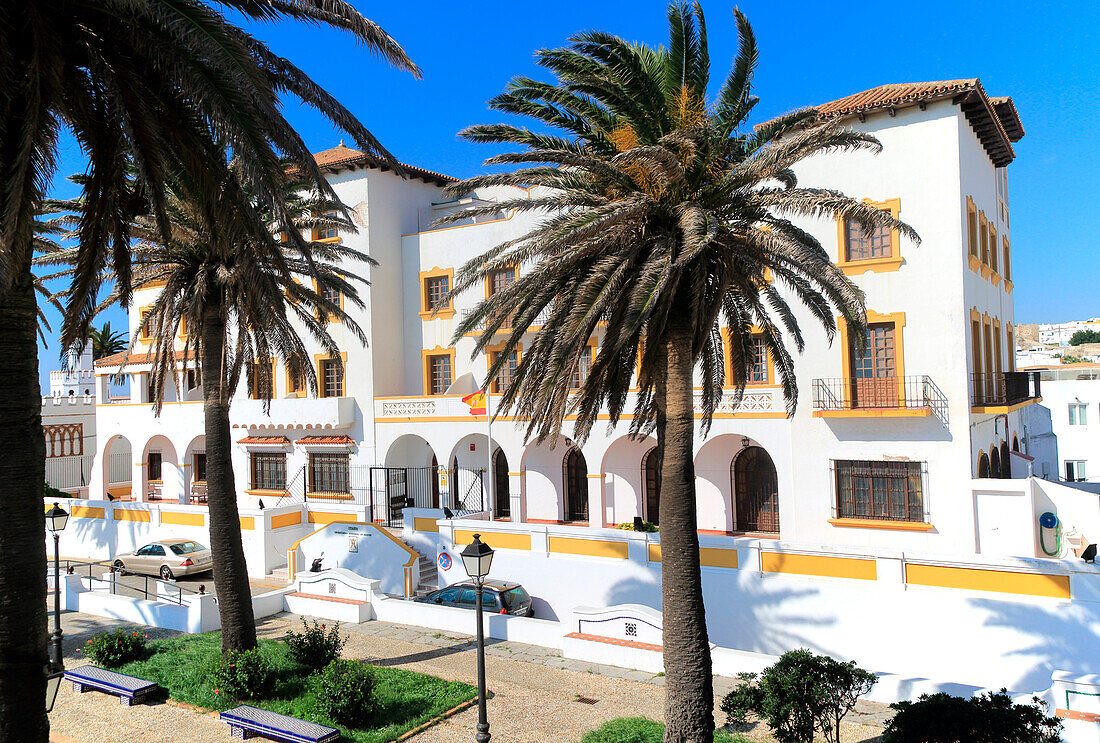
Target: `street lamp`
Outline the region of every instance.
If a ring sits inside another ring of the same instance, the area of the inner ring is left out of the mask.
[[[472,542],[462,551],[461,556],[465,569],[469,576],[475,580],[476,590],[476,608],[478,692],[479,719],[476,727],[477,731],[475,738],[476,743],[488,743],[490,738],[486,707],[485,652],[485,644],[483,618],[483,579],[488,575],[494,554],[494,550],[480,540],[480,534],[474,534]]]
[[[62,633],[60,617],[60,579],[59,556],[59,543],[60,533],[66,527],[69,514],[55,502],[52,509],[46,513],[46,524],[54,539],[54,565],[55,581],[54,612],[55,626],[52,640],[53,652],[52,662],[54,671],[59,671],[63,669],[62,652]]]

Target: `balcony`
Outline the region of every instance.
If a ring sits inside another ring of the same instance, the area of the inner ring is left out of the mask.
[[[1041,372],[998,372],[989,374],[971,374],[971,392],[972,412],[977,413],[1004,414],[1041,400]]]
[[[334,397],[330,398],[295,398],[271,399],[269,411],[264,412],[264,401],[235,398],[230,409],[231,424],[236,428],[277,429],[341,429],[353,425],[356,418],[355,400],[350,397]]]
[[[550,308],[546,308],[536,317],[534,322],[529,327],[529,329],[538,329],[548,320],[551,311]],[[465,320],[473,313],[473,309],[465,309],[461,311],[461,319]],[[498,332],[503,332],[511,330],[510,323],[505,323]],[[484,323],[479,323],[476,330],[480,331],[484,327]]]
[[[813,380],[813,417],[912,417],[935,416],[946,427],[949,421],[947,397],[927,374],[914,376],[879,378],[837,378]]]

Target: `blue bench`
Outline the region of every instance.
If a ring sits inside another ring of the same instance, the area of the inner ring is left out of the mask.
[[[90,665],[84,666],[65,671],[64,678],[72,681],[74,690],[81,693],[93,690],[119,695],[121,704],[128,706],[142,703],[160,688],[157,683]]]
[[[291,743],[329,743],[341,737],[338,729],[306,721],[246,705],[242,705],[220,713],[220,719],[230,724],[232,738],[246,739],[259,735]]]

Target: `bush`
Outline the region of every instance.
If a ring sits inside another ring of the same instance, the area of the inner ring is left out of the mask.
[[[917,702],[901,702],[890,705],[897,712],[885,729],[882,737],[883,743],[1059,743],[1062,724],[1057,718],[1045,716],[1041,700],[1035,696],[1030,704],[1014,704],[1006,689],[996,693],[990,692],[971,698],[956,697],[943,693],[921,695]]]
[[[116,668],[134,660],[142,658],[146,653],[146,640],[149,635],[139,632],[120,628],[113,631],[98,633],[88,640],[82,650],[87,657],[96,665],[108,668]]]
[[[644,718],[621,718],[608,721],[596,730],[589,731],[582,739],[581,743],[662,743],[665,727],[662,723]],[[730,737],[728,733],[721,731],[716,731],[714,738],[715,743],[748,743],[740,736]]]
[[[647,521],[643,521],[641,527],[640,532],[656,533],[660,530],[657,525]],[[620,530],[635,531],[633,523],[620,523],[615,528]]]
[[[317,689],[318,711],[339,723],[352,727],[362,727],[370,720],[374,711],[373,697],[374,677],[371,667],[358,661],[337,659],[328,664],[319,675]]]
[[[320,624],[315,620],[309,625],[303,616],[302,620],[303,630],[300,634],[293,631],[288,632],[285,641],[294,660],[313,669],[322,669],[338,658],[347,640],[339,635],[339,622],[326,631],[326,624]]]
[[[214,672],[215,693],[237,699],[262,699],[270,695],[275,686],[276,678],[273,665],[261,652],[258,647],[242,652],[233,650],[225,651],[217,661]]]
[[[779,743],[812,743],[815,730],[820,731],[828,743],[840,743],[840,721],[854,706],[858,697],[869,692],[876,680],[875,675],[856,666],[854,662],[843,663],[827,656],[820,656],[804,649],[784,653],[777,662],[760,674],[739,674],[743,684],[729,693],[720,705],[731,723],[743,725],[749,712],[766,719]]]

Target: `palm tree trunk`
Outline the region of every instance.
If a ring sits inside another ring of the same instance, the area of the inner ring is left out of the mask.
[[[209,515],[214,577],[222,632],[222,649],[243,651],[256,647],[257,643],[253,609],[241,534],[234,475],[231,460],[231,436],[229,416],[229,404],[232,391],[227,388],[225,365],[226,322],[224,305],[211,301],[203,317],[202,338],[202,375],[203,381]]]
[[[47,742],[49,726],[44,707],[47,627],[44,496],[45,448],[41,417],[41,392],[38,375],[36,305],[29,259],[18,270],[12,289],[0,295],[0,453],[0,482],[3,488],[3,516],[0,520],[0,740]]]
[[[711,659],[701,584],[693,455],[694,414],[693,405],[693,367],[691,334],[687,322],[670,319],[663,380],[658,389],[658,435],[661,447],[660,530],[662,570],[663,648],[666,678],[665,743],[712,743],[714,727]]]

